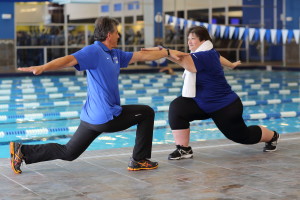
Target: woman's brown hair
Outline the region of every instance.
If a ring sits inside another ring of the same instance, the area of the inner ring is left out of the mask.
[[[191,27],[188,31],[188,36],[191,33],[193,33],[198,37],[200,41],[206,40],[210,40],[212,43],[212,40],[209,34],[207,29],[203,26],[194,26],[196,27]]]

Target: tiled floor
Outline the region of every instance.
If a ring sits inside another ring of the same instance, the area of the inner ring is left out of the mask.
[[[195,158],[177,161],[167,161],[167,154],[174,150],[174,145],[155,145],[153,149],[153,160],[159,161],[159,169],[153,170],[132,172],[127,170],[127,165],[132,149],[128,148],[93,151],[86,152],[77,160],[70,162],[57,160],[29,165],[23,165],[21,175],[16,175],[10,170],[9,159],[0,159],[0,199],[17,199],[28,200],[47,199],[93,200],[97,199],[114,200],[154,200],[161,199],[165,200],[188,199],[215,200],[230,200],[241,199],[266,200],[270,199],[291,200],[300,199],[300,133],[282,135],[278,151],[271,153],[262,153],[263,144],[251,145],[242,145],[233,143],[228,140],[216,140],[192,143]]]

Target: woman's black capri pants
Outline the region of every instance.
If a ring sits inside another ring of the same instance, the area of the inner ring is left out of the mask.
[[[190,122],[196,120],[203,120],[211,118],[214,122],[220,131],[229,139],[235,142],[243,144],[256,144],[261,140],[262,132],[260,127],[255,125],[251,126],[247,126],[244,121],[242,117],[243,111],[243,106],[239,97],[233,102],[227,106],[217,111],[211,113],[207,113],[202,110],[192,98],[187,98],[180,96],[172,101],[170,105],[169,112],[169,121],[171,129],[174,130],[188,129],[190,126]]]

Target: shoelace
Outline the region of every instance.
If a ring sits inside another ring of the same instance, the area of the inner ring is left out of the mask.
[[[14,165],[19,165],[20,167],[22,163],[22,159],[20,159],[16,154],[14,160]]]
[[[23,155],[19,152],[20,150],[15,154],[14,155],[14,161],[13,159],[14,165],[18,165],[21,166],[23,159],[19,157],[19,154]]]
[[[142,161],[144,162],[139,162],[139,164],[143,167],[149,167],[153,166],[146,161]]]
[[[273,146],[277,144],[278,135],[275,133],[276,135],[275,134],[270,142],[268,142],[269,145],[273,145]]]
[[[190,153],[188,152],[190,151],[186,151],[182,149],[178,149],[178,150],[181,155],[186,154]]]

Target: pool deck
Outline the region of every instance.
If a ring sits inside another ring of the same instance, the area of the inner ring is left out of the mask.
[[[282,70],[299,71],[300,69],[300,63],[291,64],[287,63],[285,67],[284,67],[282,62],[278,62],[272,61],[274,62],[242,62],[242,64],[236,69],[259,69],[264,70],[266,69],[271,70],[269,69],[276,70]],[[128,66],[130,67],[121,69],[121,73],[143,72],[147,73],[148,72],[154,73],[153,72],[157,73],[160,68],[161,67],[155,67],[143,64],[134,64]],[[35,76],[31,73],[29,73],[18,71],[16,67],[11,66],[9,67],[4,67],[0,68],[0,77],[21,76]],[[56,75],[75,75],[77,71],[73,68],[65,68],[60,70],[55,71],[51,71],[43,73],[41,76]],[[170,63],[167,65],[177,71],[183,71],[183,68],[178,65],[173,63]]]
[[[262,153],[263,144],[249,145],[240,145],[225,139],[190,143],[194,151],[194,158],[176,161],[167,161],[167,155],[174,150],[174,145],[154,145],[152,159],[159,162],[159,169],[133,172],[127,170],[128,161],[131,154],[132,148],[124,148],[105,150],[87,151],[77,160],[69,162],[59,160],[39,163],[30,165],[23,165],[21,175],[16,175],[10,170],[9,159],[0,159],[0,200],[11,200],[20,199],[25,200],[52,199],[93,200],[97,199],[114,200],[155,200],[159,199],[168,200],[186,199],[217,200],[232,200],[241,199],[266,200],[270,199],[275,200],[300,199],[300,133],[282,134],[278,148],[278,151],[270,153]]]

